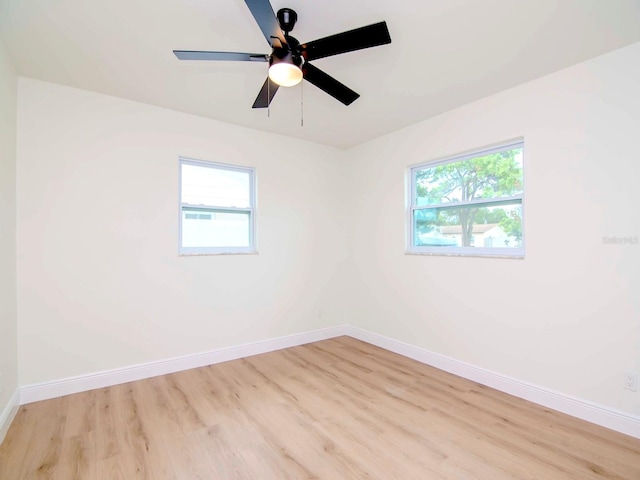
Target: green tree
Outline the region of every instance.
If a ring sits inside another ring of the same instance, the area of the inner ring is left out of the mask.
[[[516,238],[519,243],[522,236],[522,222],[521,215],[517,211],[512,211],[499,222],[500,226],[506,234]]]
[[[438,219],[439,225],[461,225],[462,233],[462,245],[467,247],[471,244],[473,225],[477,223],[499,223],[506,233],[520,239],[522,235],[520,214],[515,210],[508,213],[501,209],[490,209],[485,205],[478,205],[455,208],[455,203],[509,196],[521,192],[523,175],[521,164],[515,157],[523,151],[519,148],[490,154],[484,156],[425,169],[417,172],[416,177],[417,192],[419,204],[450,204],[454,208],[448,207],[439,209]]]
[[[510,218],[504,209],[491,209],[484,207],[486,208],[478,208],[474,220],[474,224],[501,224],[504,220]],[[440,225],[460,225],[459,212],[460,209],[456,208],[454,209],[450,209],[442,210],[438,218]]]

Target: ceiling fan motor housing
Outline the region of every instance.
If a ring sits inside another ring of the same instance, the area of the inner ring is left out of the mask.
[[[274,48],[273,52],[269,59],[269,64],[272,65],[275,63],[285,62],[286,63],[290,63],[297,66],[297,67],[301,67],[302,63],[302,57],[292,52],[288,49],[284,48]]]
[[[303,61],[299,46],[300,46],[299,41],[295,38],[286,34],[284,34],[288,45],[282,46],[278,46],[274,47],[271,56],[271,62],[274,58],[281,60],[286,58],[290,56],[294,60],[290,63],[300,66]]]

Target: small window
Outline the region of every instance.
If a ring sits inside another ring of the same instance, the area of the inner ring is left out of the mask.
[[[180,246],[179,250],[181,254],[204,254],[255,253],[255,169],[187,159],[180,159]]]
[[[524,257],[523,209],[524,193],[523,169],[524,143],[519,141],[455,157],[416,166],[410,169],[411,180],[408,227],[408,253],[460,255],[503,256]]]

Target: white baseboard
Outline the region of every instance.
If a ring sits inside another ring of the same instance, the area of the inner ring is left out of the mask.
[[[346,334],[346,326],[343,325],[259,341],[221,349],[136,365],[52,381],[24,386],[20,390],[20,403],[25,404],[85,391],[153,377],[255,355],[269,352],[335,337]]]
[[[360,328],[346,325],[346,334],[352,337],[380,347],[434,367],[512,395],[616,431],[635,437],[640,439],[640,417],[615,410],[607,407],[532,384],[491,371],[384,336]]]
[[[16,389],[13,394],[4,408],[0,413],[0,444],[2,443],[17,412],[20,404],[20,390]]]
[[[271,339],[195,354],[48,382],[24,386],[12,396],[11,400],[0,416],[0,441],[6,433],[19,405],[61,396],[200,367],[345,335],[364,341],[423,363],[544,406],[640,439],[640,417],[622,412],[494,372],[381,335],[351,325],[343,325]]]

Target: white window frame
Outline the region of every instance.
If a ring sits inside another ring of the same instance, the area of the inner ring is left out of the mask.
[[[512,258],[524,258],[525,254],[525,209],[524,194],[525,190],[524,173],[525,168],[524,153],[524,138],[514,140],[475,150],[462,154],[443,158],[409,167],[407,173],[407,224],[406,253],[422,255],[457,256]],[[416,173],[420,170],[463,161],[516,148],[523,148],[523,160],[522,164],[523,176],[523,193],[507,197],[499,197],[495,199],[480,199],[452,204],[453,203],[444,203],[420,206],[416,205],[417,194],[416,189]],[[502,248],[451,246],[414,246],[415,231],[414,212],[417,210],[426,209],[480,205],[487,206],[497,206],[515,202],[521,203],[522,209],[522,235],[521,248]]]
[[[256,242],[256,176],[254,168],[208,161],[198,160],[179,156],[179,207],[178,211],[179,221],[178,243],[180,255],[209,255],[232,254],[248,254],[257,253]],[[193,205],[182,202],[182,165],[186,165],[247,173],[249,174],[249,187],[250,207],[244,208],[210,205]],[[182,247],[183,212],[184,207],[193,210],[200,210],[204,213],[249,213],[249,245],[245,247],[231,246],[213,247]]]

